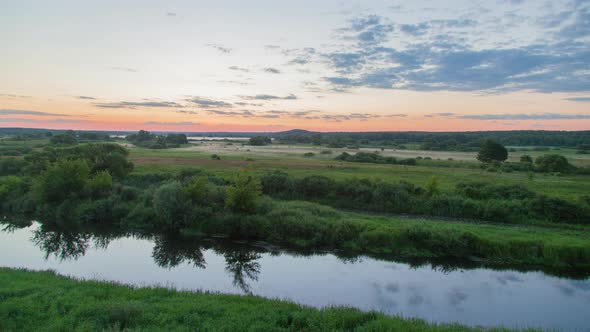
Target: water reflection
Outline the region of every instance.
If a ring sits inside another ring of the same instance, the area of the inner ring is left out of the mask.
[[[262,243],[237,243],[226,240],[188,238],[176,233],[154,234],[133,234],[114,229],[81,229],[68,231],[58,226],[34,224],[28,227],[0,225],[0,260],[0,265],[38,269],[53,269],[59,273],[81,278],[101,279],[136,285],[163,285],[183,289],[258,295],[273,298],[282,298],[317,307],[343,305],[412,317],[418,317],[437,322],[459,322],[470,325],[496,326],[504,324],[514,327],[539,327],[583,330],[587,325],[584,316],[590,303],[590,281],[551,277],[543,273],[485,269],[472,262],[436,262],[421,260],[398,262],[372,257],[322,252],[285,250]]]

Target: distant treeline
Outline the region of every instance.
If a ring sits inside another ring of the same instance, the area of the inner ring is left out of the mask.
[[[429,150],[477,151],[485,140],[492,140],[507,146],[535,146],[574,147],[590,145],[590,131],[493,131],[471,132],[346,132],[324,133],[302,131],[282,132],[274,135],[280,142],[288,144],[301,143],[323,145],[335,147],[343,147],[364,145],[402,147],[407,144],[420,144],[420,149]]]
[[[132,143],[137,146],[146,148],[155,149],[160,149],[173,148],[178,147],[183,144],[188,144],[188,140],[186,134],[177,134],[157,135],[153,134],[148,131],[140,130],[137,134],[133,134],[126,136],[126,140]]]

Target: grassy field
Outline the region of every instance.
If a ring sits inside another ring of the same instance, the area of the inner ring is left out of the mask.
[[[319,310],[287,302],[257,297],[203,293],[183,292],[159,288],[136,288],[104,282],[76,280],[56,275],[52,272],[37,272],[0,268],[0,331],[113,331],[118,330],[141,331],[342,331],[508,331],[504,329],[471,328],[458,325],[433,325],[417,319],[404,319],[371,312],[365,313],[351,308],[328,308]]]
[[[453,190],[457,183],[463,181],[481,181],[499,184],[521,184],[536,192],[571,200],[578,200],[581,195],[589,195],[590,177],[581,175],[561,175],[535,174],[531,180],[525,172],[491,173],[476,167],[480,164],[476,161],[441,161],[445,166],[413,166],[341,162],[333,159],[340,151],[334,149],[332,154],[326,155],[320,154],[321,148],[304,146],[253,147],[237,145],[227,145],[222,142],[208,142],[200,145],[164,150],[151,150],[131,147],[131,159],[136,165],[136,172],[142,173],[156,171],[177,171],[182,168],[193,167],[203,168],[212,173],[224,176],[230,176],[243,167],[250,167],[256,173],[260,174],[268,171],[281,170],[295,176],[322,175],[337,179],[351,178],[352,177],[377,179],[389,182],[405,181],[424,186],[432,176],[437,176],[442,190]],[[303,157],[305,151],[315,151],[314,157]],[[222,160],[211,160],[212,153],[219,155]],[[426,155],[430,151],[414,151],[416,155]],[[468,163],[474,167],[460,167]],[[456,152],[444,152],[451,155]]]

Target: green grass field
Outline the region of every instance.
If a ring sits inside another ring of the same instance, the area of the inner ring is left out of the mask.
[[[432,176],[437,176],[442,190],[453,190],[457,183],[463,181],[481,181],[499,184],[521,184],[534,191],[569,200],[578,200],[581,196],[590,194],[590,177],[582,175],[563,175],[535,174],[531,180],[525,172],[493,173],[477,168],[478,161],[439,161],[445,166],[414,166],[342,162],[334,160],[336,150],[330,155],[319,155],[320,147],[293,146],[289,149],[282,146],[278,152],[270,149],[231,145],[227,147],[224,143],[214,142],[202,146],[163,150],[150,150],[131,147],[131,158],[137,166],[135,172],[142,173],[156,171],[177,171],[183,168],[192,167],[202,168],[212,173],[223,176],[230,176],[240,169],[248,166],[256,173],[260,174],[270,171],[281,170],[295,176],[322,175],[336,179],[353,178],[368,178],[391,182],[405,181],[424,186]],[[308,158],[303,156],[304,151],[318,150],[315,156]],[[222,160],[211,160],[211,154],[218,154]],[[473,164],[473,167],[460,167],[466,164]]]
[[[509,331],[505,329],[470,328],[458,325],[429,324],[417,319],[404,319],[371,312],[364,312],[349,308],[328,308],[320,310],[287,302],[251,296],[244,296],[186,292],[160,288],[137,288],[105,282],[91,281],[81,281],[59,276],[51,272],[37,272],[0,268],[0,330],[7,331],[151,331],[351,331]]]

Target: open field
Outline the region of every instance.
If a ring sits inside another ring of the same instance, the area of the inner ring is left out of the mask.
[[[368,178],[391,182],[407,181],[423,187],[432,176],[437,176],[442,190],[452,190],[459,181],[481,181],[499,184],[521,184],[536,192],[572,200],[576,200],[582,195],[587,195],[590,187],[590,177],[581,175],[562,175],[536,174],[531,181],[526,172],[490,173],[477,167],[481,164],[474,159],[474,153],[415,151],[409,155],[410,151],[403,151],[405,157],[443,154],[460,157],[452,161],[441,161],[444,166],[413,166],[343,162],[334,160],[335,156],[344,151],[354,154],[356,150],[332,149],[333,154],[321,154],[320,151],[328,149],[311,146],[267,146],[259,147],[235,145],[229,145],[219,142],[209,142],[175,149],[153,150],[130,147],[131,159],[136,165],[136,172],[171,171],[189,167],[199,167],[218,175],[229,176],[244,167],[249,167],[256,173],[262,174],[269,171],[280,170],[296,176],[304,176],[312,174],[326,176],[336,179],[353,178]],[[568,154],[568,158],[574,156],[581,162],[586,155]],[[315,152],[315,157],[303,157],[304,152]],[[222,160],[211,160],[212,153],[219,155]],[[472,156],[472,160],[460,163],[459,158],[466,158]],[[400,151],[390,151],[391,156]],[[471,167],[464,167],[466,162]],[[425,163],[430,161],[420,161]]]

